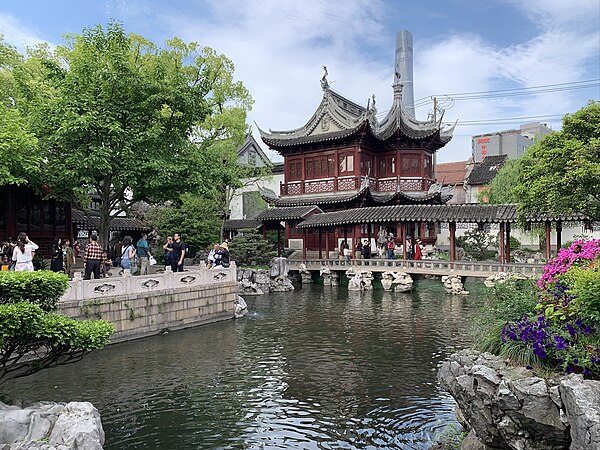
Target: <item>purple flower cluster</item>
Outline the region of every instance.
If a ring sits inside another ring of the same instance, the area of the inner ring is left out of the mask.
[[[548,288],[548,284],[552,284],[558,281],[557,276],[565,273],[572,265],[586,260],[591,261],[595,260],[600,254],[600,239],[594,239],[590,240],[580,240],[574,241],[572,245],[567,249],[564,248],[559,250],[558,255],[545,266],[543,274],[537,284],[540,289]]]
[[[548,355],[548,351],[552,350],[553,353],[563,351],[568,349],[576,344],[579,336],[592,334],[595,330],[590,325],[585,325],[581,319],[577,319],[573,324],[569,323],[565,324],[564,328],[572,338],[570,339],[566,338],[554,329],[552,328],[552,321],[543,315],[530,319],[528,315],[524,315],[521,320],[513,323],[506,323],[502,332],[502,343],[509,340],[516,341],[522,341],[532,348],[534,355],[541,359],[545,359]]]
[[[550,336],[547,329],[551,326],[551,321],[542,315],[537,317],[535,320],[530,320],[529,315],[524,315],[521,320],[513,323],[506,323],[502,332],[502,341],[512,340],[515,341],[519,340],[524,342],[533,349],[533,353],[540,359],[545,359],[547,355],[546,350]]]

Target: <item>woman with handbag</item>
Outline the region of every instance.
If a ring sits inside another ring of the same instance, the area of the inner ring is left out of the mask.
[[[132,243],[132,236],[126,236],[123,240],[123,249],[121,253],[121,268],[123,269],[123,273],[127,275],[131,275],[137,272],[137,266],[135,258],[136,251]]]

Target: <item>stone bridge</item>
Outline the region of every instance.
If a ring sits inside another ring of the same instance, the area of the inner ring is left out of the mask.
[[[332,271],[346,271],[350,269],[370,271],[375,272],[398,271],[414,275],[435,275],[439,276],[450,275],[457,275],[463,277],[474,277],[485,278],[498,273],[517,273],[528,276],[537,276],[542,274],[545,264],[502,264],[495,262],[463,261],[456,261],[452,262],[441,260],[426,259],[418,260],[357,259],[348,261],[336,259],[291,259],[289,262],[290,270],[299,271],[301,263],[305,265],[306,269],[310,271],[319,271],[323,267],[327,267]]]

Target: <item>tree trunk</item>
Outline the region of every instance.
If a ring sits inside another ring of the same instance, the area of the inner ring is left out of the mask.
[[[98,238],[100,246],[104,249],[108,251],[108,247],[110,238],[110,230],[111,214],[109,198],[111,193],[109,184],[105,182],[102,191],[97,193],[100,194],[101,200],[100,214],[98,226]]]

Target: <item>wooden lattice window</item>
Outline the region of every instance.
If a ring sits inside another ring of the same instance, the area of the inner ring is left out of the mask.
[[[296,181],[301,180],[302,176],[302,164],[301,160],[291,160],[289,163],[289,180],[292,181]]]
[[[416,176],[420,175],[420,155],[406,155],[402,156],[401,163],[401,176]]]

